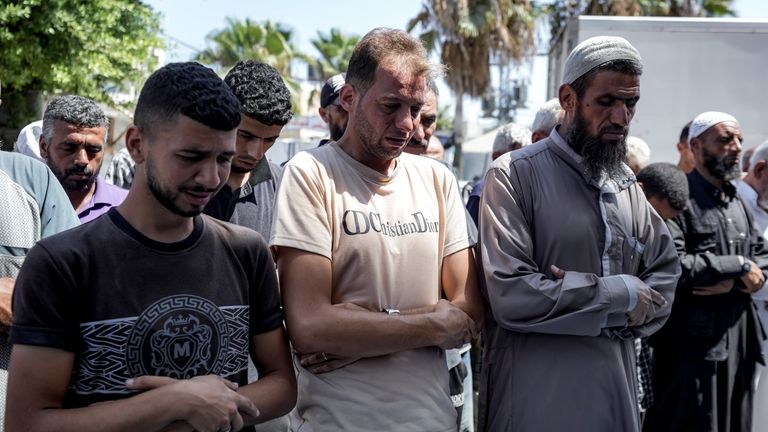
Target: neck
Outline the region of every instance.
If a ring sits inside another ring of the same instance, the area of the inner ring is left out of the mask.
[[[719,189],[722,190],[725,182],[724,180],[717,178],[711,175],[708,170],[703,167],[697,165],[695,168],[698,172],[705,180]]]
[[[678,168],[682,171],[687,174],[691,172],[694,168],[695,170],[695,165],[691,163],[686,161],[685,159],[681,157],[677,165]]]
[[[390,176],[396,165],[396,159],[384,159],[376,158],[365,150],[357,137],[352,137],[351,134],[346,134],[338,142],[339,147],[354,159],[366,166],[386,176]]]
[[[233,171],[230,171],[230,176],[228,177],[227,184],[233,191],[241,187],[249,180],[251,172],[241,173],[237,173]]]
[[[67,191],[68,197],[76,213],[82,211],[86,203],[90,201],[95,192],[96,188],[96,183],[94,182],[87,190],[83,191]]]
[[[128,195],[121,205],[116,208],[127,222],[143,235],[155,241],[166,243],[174,243],[185,239],[192,233],[194,226],[193,218],[178,215],[165,208],[154,196],[145,185],[134,182]]]

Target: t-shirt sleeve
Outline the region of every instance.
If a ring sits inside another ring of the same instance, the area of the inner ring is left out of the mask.
[[[476,233],[474,236],[472,231],[477,232],[474,228],[474,224],[468,216],[467,211],[462,202],[458,185],[453,175],[446,170],[447,174],[444,188],[446,212],[446,234],[443,249],[444,256],[448,256],[452,254],[472,246],[476,243]]]
[[[283,317],[276,274],[275,265],[270,252],[263,240],[259,236],[259,254],[255,263],[250,291],[250,336],[265,333],[281,326],[283,321]]]
[[[270,242],[271,246],[283,246],[308,251],[331,259],[332,247],[332,235],[331,226],[324,199],[324,190],[316,166],[312,171],[303,167],[314,161],[306,157],[299,159],[302,155],[298,155],[289,162],[284,169],[276,197]]]
[[[77,303],[80,297],[76,291],[71,271],[73,266],[68,266],[63,262],[54,260],[52,254],[39,243],[27,255],[16,281],[12,300],[13,322],[10,333],[10,343],[51,347],[73,352],[77,351],[79,336],[79,321],[77,315]]]

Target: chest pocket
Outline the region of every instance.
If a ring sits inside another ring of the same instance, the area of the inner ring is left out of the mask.
[[[707,218],[698,218],[690,220],[691,228],[686,236],[686,248],[689,253],[703,253],[705,252],[718,253],[717,249],[719,236],[719,225],[717,222]]]

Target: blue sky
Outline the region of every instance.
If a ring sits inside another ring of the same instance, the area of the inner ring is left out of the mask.
[[[325,32],[332,27],[336,27],[347,33],[364,34],[372,28],[380,26],[404,28],[409,19],[417,15],[421,7],[421,0],[389,0],[385,2],[376,0],[276,0],[146,0],[152,7],[163,14],[162,26],[166,35],[181,43],[173,42],[168,52],[168,61],[181,61],[190,59],[194,52],[188,45],[197,49],[206,48],[205,36],[214,30],[224,28],[226,17],[245,18],[261,21],[268,19],[288,24],[295,31],[295,42],[300,49],[310,54],[314,53],[310,41],[320,29]],[[733,5],[741,18],[768,18],[768,0],[736,0]]]

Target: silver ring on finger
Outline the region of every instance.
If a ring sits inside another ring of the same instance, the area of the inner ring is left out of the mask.
[[[328,359],[326,355],[327,354],[323,352],[321,353],[323,360],[324,361],[328,361]]]
[[[220,429],[219,432],[231,432],[232,428],[231,425],[232,424],[228,425],[224,428]]]

